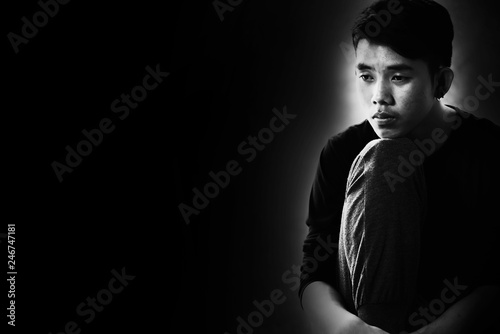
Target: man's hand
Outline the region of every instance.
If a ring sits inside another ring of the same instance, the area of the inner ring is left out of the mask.
[[[338,332],[335,333],[342,334],[389,334],[389,333],[377,327],[368,325],[364,321],[357,317],[351,321],[351,322],[347,324],[345,328],[341,328]]]

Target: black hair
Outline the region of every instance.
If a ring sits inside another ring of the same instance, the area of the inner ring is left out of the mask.
[[[454,36],[453,25],[449,14],[446,8],[432,0],[379,0],[363,10],[356,20],[352,30],[352,37],[355,51],[360,39],[367,39],[369,42],[387,46],[405,58],[414,59],[421,59],[427,62],[432,77],[440,67],[450,67],[452,55],[452,41]]]

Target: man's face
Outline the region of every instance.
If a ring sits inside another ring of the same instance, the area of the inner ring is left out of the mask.
[[[358,44],[356,52],[356,74],[361,95],[363,105],[367,114],[368,120],[376,133],[380,138],[395,138],[405,136],[417,127],[433,106],[434,98],[432,83],[427,65],[423,60],[413,60],[405,58],[398,54],[389,47],[370,43],[365,39],[361,39]]]

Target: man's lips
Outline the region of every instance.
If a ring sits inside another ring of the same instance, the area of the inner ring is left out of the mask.
[[[379,111],[372,115],[372,118],[377,119],[385,119],[396,118],[397,115],[394,113],[386,111]]]
[[[379,111],[372,115],[372,117],[377,126],[381,128],[386,127],[391,127],[396,122],[397,118],[397,114],[392,112],[386,111],[380,111],[379,109]]]

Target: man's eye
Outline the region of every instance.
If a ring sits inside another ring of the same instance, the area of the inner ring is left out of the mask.
[[[406,80],[407,78],[407,77],[396,75],[397,76],[393,76],[393,81],[398,82],[402,82]]]
[[[364,81],[372,81],[373,79],[370,75],[366,75],[367,74],[363,75],[360,75],[360,78]]]

